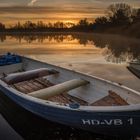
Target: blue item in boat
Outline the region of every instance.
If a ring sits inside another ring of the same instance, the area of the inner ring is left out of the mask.
[[[69,106],[70,108],[77,109],[80,107],[80,104],[76,103],[70,103]]]
[[[7,53],[7,54],[0,57],[0,66],[8,65],[13,64],[20,63],[21,61],[21,57],[17,55],[9,53]]]

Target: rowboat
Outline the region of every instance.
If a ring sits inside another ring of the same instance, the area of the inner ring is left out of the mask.
[[[116,83],[93,76],[88,75],[78,72],[36,60],[22,56],[16,55],[18,62],[13,60],[13,54],[7,54],[12,56],[10,56],[12,63],[6,63],[0,66],[0,91],[8,98],[13,101],[18,105],[34,114],[43,118],[44,119],[66,125],[72,127],[89,131],[97,133],[113,135],[128,135],[128,131],[130,135],[140,135],[140,92],[131,89],[120,84]],[[5,54],[5,59],[7,56]]]
[[[139,78],[140,78],[140,62],[136,61],[137,62],[130,62],[128,67],[127,68],[135,75]]]

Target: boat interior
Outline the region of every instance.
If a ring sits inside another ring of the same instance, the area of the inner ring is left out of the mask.
[[[118,86],[111,85],[111,83],[104,83],[104,81],[92,78],[93,77],[87,78],[86,79],[87,76],[79,74],[75,72],[67,71],[67,70],[56,66],[46,65],[46,64],[26,59],[25,58],[24,63],[15,64],[4,66],[0,68],[0,72],[1,80],[3,81],[11,87],[18,91],[33,97],[38,98],[49,101],[61,103],[59,104],[71,104],[76,103],[80,105],[89,106],[122,106],[132,104],[138,104],[140,100],[140,99],[139,95],[135,94],[134,95],[130,92]],[[6,68],[5,73],[4,72],[4,68],[5,70]],[[62,81],[59,79],[63,79]]]
[[[55,86],[55,85],[45,78],[41,77],[39,78],[37,78],[24,81],[11,84],[10,85],[10,86],[19,91],[26,94],[35,93],[33,92],[37,91],[41,92],[42,89],[44,89]],[[100,106],[123,105],[128,105],[128,103],[118,95],[115,92],[109,91],[109,94],[103,98],[91,104],[90,105],[95,106]],[[89,105],[88,103],[88,102],[85,101],[70,95],[67,93],[63,93],[59,94],[59,92],[57,96],[57,94],[53,96],[48,97],[47,100],[55,102],[64,103],[64,104],[77,103],[81,105]],[[42,98],[43,100],[43,97]]]

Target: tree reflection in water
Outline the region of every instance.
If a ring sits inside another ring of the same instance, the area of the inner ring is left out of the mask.
[[[103,35],[99,34],[83,33],[40,33],[28,34],[24,33],[26,34],[1,34],[0,37],[0,41],[2,42],[7,41],[7,38],[14,39],[16,39],[17,43],[21,43],[25,42],[31,44],[36,42],[39,43],[45,43],[43,42],[51,43],[62,44],[60,43],[66,42],[68,43],[76,40],[78,44],[80,44],[86,47],[86,45],[91,44],[98,48],[105,48],[105,50],[103,54],[108,62],[119,63],[125,62],[127,61],[131,61],[135,59],[139,59],[140,57],[140,43],[138,39],[130,38],[114,35]]]

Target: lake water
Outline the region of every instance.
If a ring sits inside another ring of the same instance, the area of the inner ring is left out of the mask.
[[[140,91],[140,80],[135,76],[126,68],[129,62],[140,58],[140,43],[139,39],[135,39],[114,35],[89,34],[81,33],[43,33],[41,34],[24,35],[18,34],[10,35],[0,35],[0,54],[10,52],[17,53],[23,55],[42,61],[71,69],[73,70],[80,71],[87,74],[96,76],[123,84],[135,90]],[[0,110],[2,114],[14,129],[22,136],[27,139],[68,139],[80,139],[82,138],[87,139],[92,139],[96,140],[99,137],[90,133],[63,126],[46,121],[44,122],[43,120],[33,116],[28,112],[15,107],[7,98],[3,97],[3,93],[0,97]],[[102,139],[106,139],[103,136]],[[0,118],[0,122],[2,121]],[[4,130],[0,130],[1,132]]]
[[[125,85],[136,90],[140,91],[139,79],[129,72],[126,67],[130,61],[140,58],[140,43],[139,39],[124,37],[116,35],[105,35],[89,33],[88,34],[84,33],[44,33],[40,34],[35,33],[31,35],[24,34],[4,35],[0,35],[0,53],[2,54],[7,52],[11,52],[21,54],[39,60],[57,65],[71,69],[83,72],[88,74],[93,75],[109,80],[124,84]]]
[[[107,35],[93,34],[77,33],[73,34],[51,33],[47,33],[49,34],[45,34],[23,35],[19,34],[15,35],[0,35],[0,53],[4,53],[10,51],[15,53],[19,53],[25,55],[32,56],[52,63],[60,63],[79,62],[104,63],[124,63],[140,57],[140,43],[139,39],[133,39],[125,37],[114,35]]]

